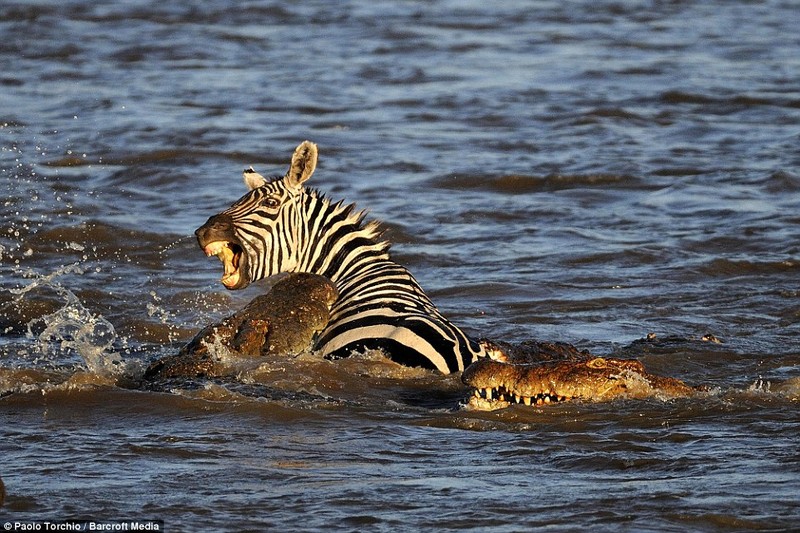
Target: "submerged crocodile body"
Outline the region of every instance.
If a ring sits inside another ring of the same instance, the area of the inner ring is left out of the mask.
[[[288,275],[277,282],[267,294],[256,297],[242,310],[224,319],[219,323],[206,326],[174,356],[165,357],[152,363],[145,372],[145,379],[152,380],[166,378],[207,376],[212,377],[221,375],[224,371],[212,351],[220,348],[237,357],[293,356],[311,348],[317,334],[328,324],[330,308],[338,296],[336,288],[326,277],[301,272]]]
[[[568,344],[531,341],[516,345],[481,340],[489,357],[481,358],[464,370],[461,380],[474,390],[466,407],[478,410],[491,410],[504,408],[516,403],[527,405],[542,405],[575,400],[606,401],[618,398],[635,398],[658,397],[663,399],[689,396],[697,390],[676,379],[648,373],[640,361],[633,359],[601,358]],[[243,309],[217,323],[205,327],[175,355],[160,359],[152,363],[145,372],[145,379],[151,381],[175,378],[218,377],[226,374],[226,368],[219,360],[220,350],[236,357],[252,358],[275,356],[292,356],[311,349],[316,337],[328,325],[331,308],[339,294],[330,280],[322,276],[304,273],[292,273],[277,282],[267,294],[256,297]]]
[[[648,373],[639,360],[595,357],[584,351],[580,351],[568,344],[530,342],[518,347],[502,347],[495,345],[496,351],[504,361],[485,358],[470,365],[462,374],[462,381],[474,390],[466,406],[478,410],[491,410],[504,408],[516,403],[528,405],[543,405],[575,400],[598,401],[607,401],[619,398],[642,398],[655,397],[666,399],[689,396],[699,390],[677,379]]]

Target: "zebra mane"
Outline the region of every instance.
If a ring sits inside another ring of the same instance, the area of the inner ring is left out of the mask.
[[[345,204],[343,200],[333,202],[325,194],[314,188],[305,187],[305,192],[310,200],[309,206],[319,205],[318,219],[322,219],[323,223],[315,230],[316,235],[309,235],[315,242],[306,259],[313,262],[303,266],[310,271],[320,273],[335,281],[353,273],[367,257],[389,259],[389,251],[391,243],[383,238],[385,231],[378,220],[365,221],[368,210],[357,210],[355,203]]]

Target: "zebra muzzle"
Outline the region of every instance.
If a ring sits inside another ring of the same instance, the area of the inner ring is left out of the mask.
[[[230,289],[235,288],[239,283],[241,279],[240,270],[240,266],[242,255],[242,251],[241,247],[233,243],[226,241],[214,241],[205,246],[204,251],[207,256],[216,256],[223,264],[224,271],[221,280],[222,284]]]

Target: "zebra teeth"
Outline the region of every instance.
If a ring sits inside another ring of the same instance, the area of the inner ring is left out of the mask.
[[[228,243],[225,241],[215,241],[208,244],[204,249],[204,251],[208,257],[214,256],[218,256],[223,253],[224,253],[224,249],[228,247]]]
[[[226,241],[214,241],[205,246],[204,251],[208,257],[215,256],[223,263],[223,274],[221,281],[226,287],[231,288],[235,287],[240,281],[239,268],[239,264],[241,255],[238,246]]]

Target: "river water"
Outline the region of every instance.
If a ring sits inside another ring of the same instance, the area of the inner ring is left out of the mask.
[[[7,492],[0,518],[25,524],[35,520],[161,520],[168,531],[396,531],[400,530],[547,531],[780,531],[800,527],[800,69],[800,12],[791,0],[686,2],[635,1],[493,2],[464,0],[308,2],[10,0],[0,6],[0,367],[0,474]],[[446,316],[472,334],[513,342],[537,339],[570,342],[596,353],[638,357],[650,370],[712,387],[709,395],[683,400],[633,400],[475,413],[459,408],[465,392],[457,377],[395,367],[373,354],[329,363],[309,353],[290,362],[243,369],[234,379],[174,383],[160,391],[143,390],[134,383],[148,361],[177,351],[199,328],[232,312],[266,289],[264,281],[234,294],[221,287],[219,262],[205,258],[191,235],[194,229],[244,193],[240,172],[250,164],[264,174],[283,174],[295,145],[306,138],[319,144],[320,162],[312,183],[331,197],[356,203],[384,222],[397,260],[409,267]],[[652,332],[668,342],[638,348],[630,343]],[[722,344],[697,340],[711,332]]]

